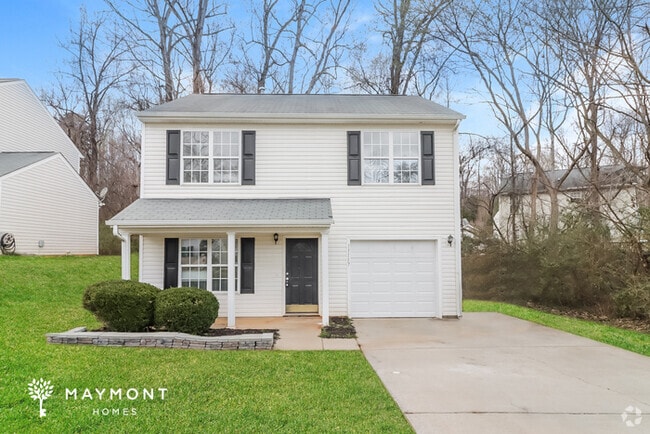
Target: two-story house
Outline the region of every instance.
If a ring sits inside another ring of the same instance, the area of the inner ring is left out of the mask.
[[[44,255],[85,254],[94,255],[98,253],[98,226],[99,200],[79,174],[81,154],[25,81],[20,79],[0,79],[0,129],[4,132],[0,139],[0,234],[11,234],[15,253]]]
[[[138,116],[143,123],[141,198],[107,222],[123,240],[139,234],[139,280],[161,287],[190,286],[211,290],[221,302],[220,316],[227,316],[231,328],[238,316],[282,316],[289,313],[319,313],[327,325],[330,315],[348,315],[352,317],[457,317],[461,315],[460,226],[457,131],[462,115],[422,98],[405,96],[321,95],[192,95],[141,112]],[[122,278],[130,278],[128,241],[123,242]]]

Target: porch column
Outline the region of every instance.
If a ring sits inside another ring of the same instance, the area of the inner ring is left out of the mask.
[[[321,255],[322,291],[322,307],[321,311],[322,317],[322,326],[329,326],[329,253],[329,231],[323,231],[321,234]]]
[[[130,237],[130,233],[120,232],[117,225],[113,227],[113,232],[121,241],[121,278],[124,280],[131,280],[131,263],[130,259],[131,253]]]
[[[236,257],[236,247],[235,232],[227,232],[228,264],[228,286],[227,297],[228,311],[227,328],[235,328],[235,309],[236,279],[235,281],[236,273],[235,265]]]

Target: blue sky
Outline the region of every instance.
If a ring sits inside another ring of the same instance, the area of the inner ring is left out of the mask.
[[[36,90],[53,82],[52,73],[63,67],[61,63],[66,53],[59,46],[59,41],[65,41],[69,36],[70,27],[78,23],[80,6],[83,2],[79,0],[2,0],[2,7],[3,24],[0,28],[0,73],[0,77],[7,78],[24,78],[32,88]],[[89,1],[87,8],[90,12],[93,5],[102,6],[100,1]]]
[[[46,88],[55,82],[53,72],[64,68],[65,51],[59,46],[69,38],[70,30],[78,25],[81,5],[85,6],[89,14],[106,8],[102,0],[1,0],[3,24],[0,28],[0,78],[23,78],[37,92],[42,88]],[[495,124],[490,119],[488,106],[478,103],[471,89],[472,85],[464,79],[455,85],[458,90],[453,97],[452,108],[464,114],[469,118],[461,124],[461,132],[472,132],[489,135]],[[355,13],[364,15],[361,7],[357,1]]]

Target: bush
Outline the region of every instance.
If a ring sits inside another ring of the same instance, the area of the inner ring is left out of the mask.
[[[218,317],[219,303],[215,296],[208,291],[195,288],[190,288],[182,287],[180,288],[170,288],[160,292],[156,297],[155,306],[154,322],[157,327],[163,327],[170,331],[175,331],[193,334],[200,334],[206,332]]]
[[[156,295],[161,291],[153,285],[125,280],[107,281],[91,285],[85,289],[83,297],[83,307],[93,313],[99,321],[103,322],[108,329],[121,332],[137,332],[142,331],[153,324],[154,302]]]
[[[641,319],[650,318],[650,280],[639,280],[629,284],[626,288],[614,294],[613,299],[616,309],[618,315],[622,317],[627,317],[635,319]]]
[[[487,241],[480,249],[468,247],[463,253],[463,292],[466,297],[522,304],[532,302],[550,307],[564,307],[579,308],[611,303],[611,294],[625,287],[625,280],[634,270],[628,254],[620,244],[611,242],[606,231],[601,228],[590,226],[581,221],[570,222],[558,233],[551,235],[542,233],[511,245],[496,241]]]

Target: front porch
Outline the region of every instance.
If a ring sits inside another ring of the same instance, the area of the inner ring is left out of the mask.
[[[190,200],[174,199],[146,200],[140,199],[107,223],[113,225],[114,234],[122,239],[122,279],[130,280],[131,235],[139,236],[140,281],[150,283],[162,289],[179,286],[192,286],[211,291],[220,302],[220,317],[225,319],[227,328],[235,328],[240,318],[267,316],[280,317],[288,313],[319,313],[324,319],[324,326],[329,323],[329,231],[332,220],[329,199],[241,200]],[[166,215],[161,209],[175,207],[176,213]]]

